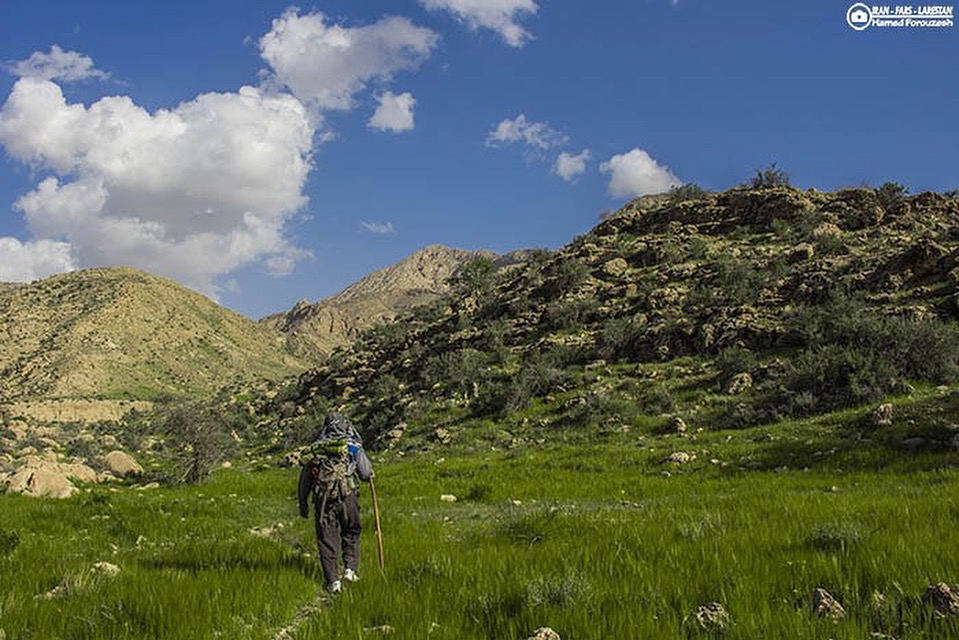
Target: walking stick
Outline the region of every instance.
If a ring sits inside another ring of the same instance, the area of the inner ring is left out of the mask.
[[[377,539],[379,567],[382,572],[384,569],[384,553],[381,527],[377,496],[372,476],[369,482],[371,489],[374,512],[375,526]]]

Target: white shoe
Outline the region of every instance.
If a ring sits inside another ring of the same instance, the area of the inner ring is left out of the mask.
[[[350,582],[357,582],[359,579],[359,577],[355,571],[351,569],[347,568],[344,573],[343,579]]]
[[[342,590],[342,584],[340,580],[336,580],[331,583],[327,586],[328,591],[332,594],[339,594]]]

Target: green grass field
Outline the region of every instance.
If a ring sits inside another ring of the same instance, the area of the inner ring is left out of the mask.
[[[360,581],[335,600],[322,596],[311,521],[296,517],[294,469],[222,469],[205,485],[143,491],[98,487],[66,501],[41,501],[15,496],[0,496],[0,639],[234,638],[391,638],[524,639],[539,626],[552,626],[564,639],[691,638],[865,639],[878,632],[897,639],[959,638],[959,619],[940,616],[922,605],[921,596],[930,583],[959,583],[959,456],[953,453],[899,455],[894,459],[852,450],[810,452],[787,446],[818,426],[783,426],[770,441],[763,430],[703,434],[694,441],[672,437],[622,438],[605,444],[380,457],[375,463],[386,550],[386,571],[378,571],[369,488],[363,487],[364,539]],[[844,605],[849,617],[840,623],[814,617],[810,600],[816,587],[826,588]],[[720,602],[730,615],[726,631],[700,631],[690,613],[707,602]],[[676,449],[696,453],[696,460],[684,466],[662,462]],[[121,568],[116,578],[97,574],[90,567],[103,560]],[[271,529],[266,538],[250,533],[253,528]],[[457,502],[442,501],[443,493],[458,496]],[[746,468],[758,459],[763,469]]]

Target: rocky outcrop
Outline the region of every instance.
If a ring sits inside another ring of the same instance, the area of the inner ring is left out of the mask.
[[[143,467],[129,454],[123,451],[116,450],[108,453],[105,457],[105,462],[110,472],[114,475],[120,477],[126,477],[137,476],[143,473]]]
[[[32,456],[27,458],[25,464],[18,469],[6,479],[5,483],[7,492],[24,494],[32,497],[67,498],[73,495],[77,490],[74,481],[92,483],[98,480],[97,473],[90,467],[84,464],[59,462],[46,458]]]
[[[955,616],[959,616],[959,588],[951,586],[945,583],[939,583],[934,585],[930,585],[922,596],[922,600],[923,604],[932,606],[936,612],[942,615]]]
[[[295,353],[314,361],[326,357],[337,347],[346,344],[364,330],[389,320],[402,312],[435,299],[450,290],[449,279],[465,265],[478,258],[498,259],[492,252],[457,250],[439,245],[431,245],[413,254],[399,263],[367,275],[336,295],[312,304],[302,299],[290,311],[266,317],[260,323],[285,334],[290,348]],[[503,267],[514,268],[521,257],[515,259],[509,255],[504,258]]]
[[[812,609],[813,613],[816,617],[829,619],[835,621],[840,621],[846,619],[846,614],[845,610],[839,601],[834,598],[828,591],[822,588],[818,588],[814,590],[812,597]]]

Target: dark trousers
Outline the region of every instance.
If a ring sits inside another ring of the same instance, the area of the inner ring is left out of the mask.
[[[359,499],[358,493],[351,492],[342,500],[328,501],[325,507],[324,513],[320,513],[320,503],[316,504],[315,514],[316,532],[320,561],[327,585],[339,578],[339,557],[341,549],[344,567],[356,571],[359,563],[361,529]]]

